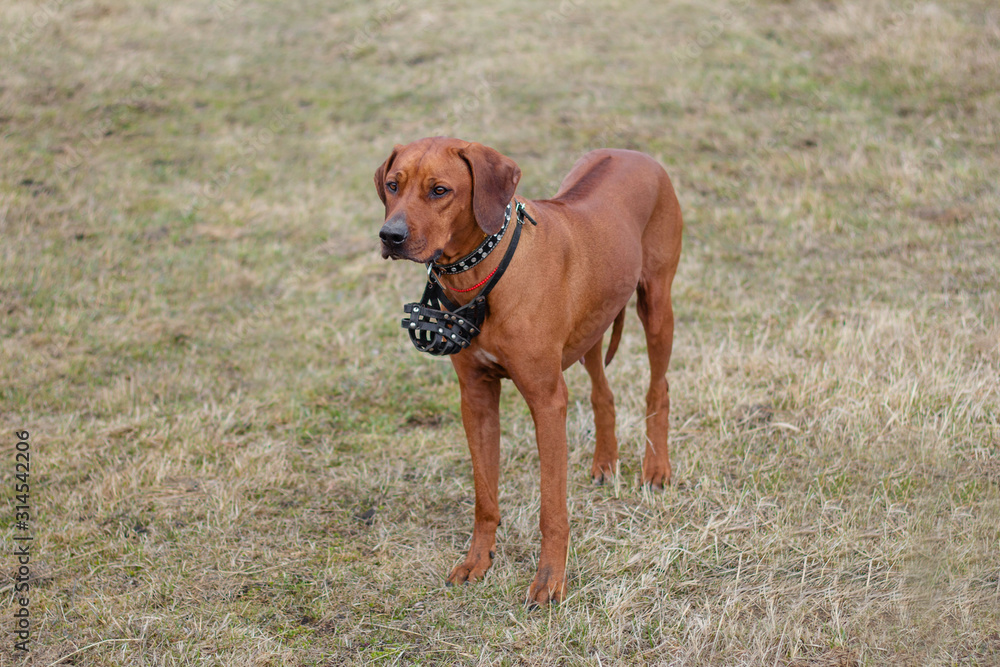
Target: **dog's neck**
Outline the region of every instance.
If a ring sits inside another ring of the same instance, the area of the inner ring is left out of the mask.
[[[509,226],[513,202],[506,207],[504,222],[500,230],[493,234],[486,233],[474,219],[464,225],[458,239],[454,239],[448,244],[459,250],[455,251],[446,248],[444,253],[434,263],[437,272],[446,275],[453,275],[466,272],[488,257],[497,247],[502,240]]]
[[[482,287],[496,271],[511,241],[512,235],[509,231],[498,243],[491,253],[482,261],[470,269],[455,275],[439,274],[438,281],[444,287],[447,298],[460,306],[469,302],[478,295]]]
[[[487,235],[476,225],[479,234],[475,237],[475,244],[470,243],[463,248],[464,253],[457,253],[451,262],[439,260],[434,266],[445,266],[450,268],[444,271],[435,271],[439,282],[445,289],[445,296],[460,306],[469,302],[479,294],[481,288],[492,276],[498,268],[512,241],[514,227],[521,223],[515,210],[515,203],[513,200],[505,212],[505,222],[500,231],[493,235]],[[460,265],[463,261],[467,266]]]

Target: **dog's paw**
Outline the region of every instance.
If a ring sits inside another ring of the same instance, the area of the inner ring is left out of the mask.
[[[671,467],[669,461],[663,462],[647,456],[643,465],[643,472],[642,485],[648,486],[654,490],[661,491],[666,487],[670,485],[671,479]]]
[[[463,584],[480,580],[484,578],[486,571],[491,567],[494,554],[491,550],[488,554],[480,555],[469,554],[464,562],[454,568],[446,580],[446,586],[450,587],[459,584]]]
[[[529,609],[543,607],[551,603],[558,603],[562,601],[565,591],[565,571],[555,572],[550,568],[544,567],[539,569],[527,593],[526,605]]]
[[[643,482],[643,486],[646,486],[655,491],[662,491],[670,485],[671,477],[670,471],[668,468],[665,473],[648,474],[644,474]]]
[[[596,485],[602,485],[613,481],[617,468],[617,460],[606,462],[599,462],[595,460],[592,465],[591,474],[591,481]]]

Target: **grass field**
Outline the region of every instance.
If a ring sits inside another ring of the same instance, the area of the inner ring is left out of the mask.
[[[8,0],[0,16],[0,503],[5,555],[0,560],[0,665],[676,664],[681,665],[1000,665],[1000,10],[992,0],[895,2],[850,0],[664,2],[608,0],[457,2],[273,0]],[[593,442],[588,377],[581,366],[570,369],[570,596],[558,607],[529,613],[521,604],[538,556],[538,470],[530,415],[512,386],[504,388],[498,559],[484,582],[452,590],[442,584],[471,536],[473,487],[451,364],[415,352],[398,325],[402,303],[420,297],[422,266],[381,261],[376,242],[383,211],[370,179],[393,145],[436,133],[491,144],[520,163],[523,197],[547,197],[582,152],[601,146],[636,148],[659,158],[674,180],[686,221],[684,252],[674,290],[677,325],[671,372],[673,486],[660,495],[638,488],[647,376],[642,331],[632,310],[609,375],[618,406],[622,469],[614,485],[593,488],[587,479]],[[30,431],[31,652],[15,655],[15,484],[14,431]]]

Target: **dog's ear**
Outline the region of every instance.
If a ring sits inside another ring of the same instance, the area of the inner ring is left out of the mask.
[[[495,234],[502,228],[506,206],[513,196],[521,175],[521,171],[515,162],[494,149],[478,143],[471,143],[457,152],[468,165],[472,176],[473,188],[472,200],[473,210],[477,223],[486,234]]]
[[[376,171],[374,175],[374,181],[377,192],[383,204],[386,204],[385,179],[386,173],[391,166],[398,153],[404,147],[396,143],[391,154]]]

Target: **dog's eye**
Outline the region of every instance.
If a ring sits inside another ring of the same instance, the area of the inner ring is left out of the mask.
[[[388,191],[395,193],[397,190],[397,183],[394,181],[389,181],[391,182],[387,182],[385,186]]]
[[[438,197],[442,196],[448,192],[449,192],[449,189],[443,186],[438,185],[434,187],[431,191],[433,195]]]

